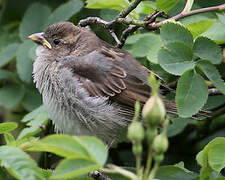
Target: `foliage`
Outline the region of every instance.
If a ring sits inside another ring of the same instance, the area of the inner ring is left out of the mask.
[[[158,95],[158,83],[151,77],[154,93],[149,100],[157,104],[148,115],[149,106],[145,111],[146,117],[156,121],[145,120],[147,124],[144,129],[137,119],[139,112],[135,117],[135,124],[129,127],[128,137],[132,142],[134,159],[129,148],[124,149],[117,145],[118,157],[110,154],[103,143],[94,137],[75,137],[60,134],[52,135],[52,131],[48,116],[42,103],[41,96],[32,81],[32,64],[36,57],[35,52],[36,45],[26,38],[32,33],[44,31],[47,26],[55,22],[68,20],[76,24],[82,19],[91,16],[97,16],[106,20],[114,20],[119,12],[127,8],[132,3],[127,0],[56,0],[52,1],[36,0],[21,0],[19,5],[17,0],[0,0],[0,122],[1,145],[0,150],[0,179],[55,179],[91,179],[86,175],[91,171],[102,169],[105,173],[113,179],[131,179],[139,178],[167,180],[192,180],[196,179],[205,180],[223,180],[225,161],[225,140],[224,136],[225,126],[225,86],[224,82],[225,74],[224,56],[225,48],[225,14],[224,9],[201,13],[191,14],[175,21],[171,20],[160,25],[159,29],[153,31],[146,28],[141,28],[128,37],[123,48],[131,53],[141,63],[161,76],[176,92],[167,94],[167,98],[177,103],[178,116],[169,115],[171,124],[166,123],[161,99]],[[212,1],[208,0],[170,0],[172,1],[162,0],[150,1],[144,0],[127,16],[135,20],[143,20],[146,15],[154,12],[156,8],[165,12],[171,17],[189,12],[194,9],[217,6],[223,4],[223,0]],[[110,34],[102,28],[97,26],[91,26],[94,32],[101,38],[115,45],[114,41]],[[127,25],[117,24],[114,32],[119,36]],[[145,170],[140,160],[143,156],[148,158]],[[136,172],[134,168],[122,168],[121,165],[133,166],[135,159],[137,163]],[[211,117],[205,118],[201,116],[207,110],[211,110]],[[54,171],[50,170],[58,159],[62,159],[57,165]],[[159,17],[156,22],[163,22],[165,17]],[[146,144],[141,146],[144,136],[147,140]],[[110,162],[118,165],[108,165],[107,168],[102,168]],[[155,162],[151,171],[150,169],[153,158]],[[51,158],[45,155],[50,153],[55,155]],[[117,162],[119,156],[121,163]],[[161,160],[163,165],[159,166]],[[140,109],[137,104],[136,109]]]

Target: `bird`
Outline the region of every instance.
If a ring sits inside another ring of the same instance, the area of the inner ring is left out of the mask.
[[[37,43],[36,54],[37,57],[33,64],[33,79],[36,87],[42,95],[43,101],[49,117],[53,122],[57,132],[73,135],[87,135],[94,136],[101,139],[104,143],[109,144],[116,143],[125,138],[127,126],[131,123],[134,115],[134,104],[138,100],[142,105],[148,100],[151,90],[148,80],[149,75],[153,72],[143,66],[127,51],[118,48],[111,45],[97,37],[95,33],[86,28],[76,26],[70,22],[59,22],[49,26],[44,32],[31,34],[28,38]],[[170,102],[164,99],[164,101],[167,111],[176,112],[176,106],[174,102]]]

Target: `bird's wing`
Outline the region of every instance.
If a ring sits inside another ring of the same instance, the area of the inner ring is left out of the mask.
[[[108,97],[114,101],[126,105],[133,106],[136,100],[137,100],[143,103],[147,100],[150,94],[150,88],[146,80],[149,74],[149,72],[146,68],[142,66],[128,53],[124,51],[118,51],[110,52],[108,51],[112,51],[108,48],[101,48],[101,50],[94,51],[87,55],[81,57],[71,56],[60,61],[65,66],[72,69],[74,76],[78,78],[85,89],[89,92],[91,96],[98,97]]]

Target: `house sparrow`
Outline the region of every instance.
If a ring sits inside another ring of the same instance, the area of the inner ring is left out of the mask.
[[[36,50],[37,58],[33,65],[33,75],[36,86],[42,95],[44,104],[48,112],[50,118],[53,121],[58,132],[74,135],[90,135],[98,137],[108,144],[119,141],[126,133],[126,129],[128,125],[132,120],[134,113],[134,104],[136,100],[144,104],[149,97],[151,89],[147,81],[150,71],[133,58],[130,53],[112,46],[100,39],[93,33],[85,28],[78,27],[69,22],[59,22],[48,27],[45,32],[30,35],[29,38],[39,45]],[[168,111],[176,111],[175,103],[164,102]]]

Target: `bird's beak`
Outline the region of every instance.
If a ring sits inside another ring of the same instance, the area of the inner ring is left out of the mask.
[[[45,39],[43,35],[45,34],[42,32],[41,33],[37,33],[31,34],[28,38],[35,42],[35,43],[40,44],[50,49],[52,49],[52,47],[50,43]]]

